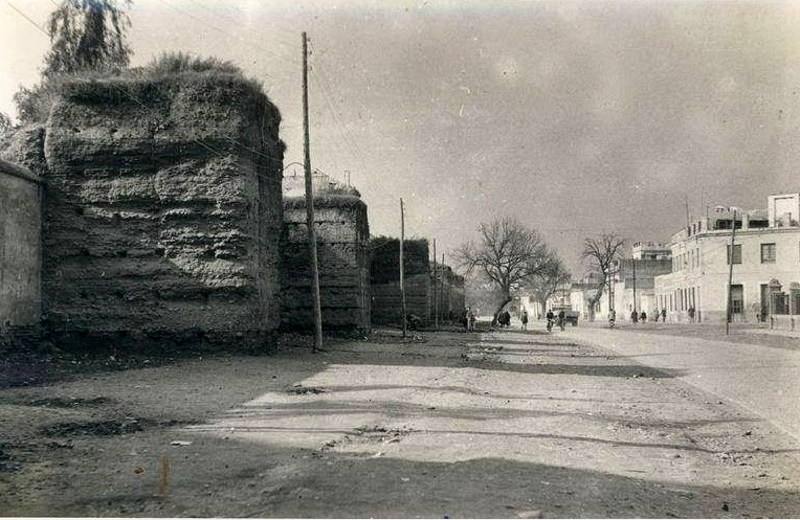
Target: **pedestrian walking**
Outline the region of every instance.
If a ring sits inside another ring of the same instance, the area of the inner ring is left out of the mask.
[[[474,332],[475,330],[476,317],[474,313],[470,307],[468,314],[468,329],[470,332]]]
[[[632,322],[634,323],[638,323],[638,313],[634,310],[633,312],[632,310],[630,317]]]
[[[640,315],[640,321],[644,323],[647,321],[647,315],[645,311],[642,311]]]
[[[558,325],[563,332],[565,329],[565,313],[564,309],[560,309],[558,313]]]
[[[555,318],[554,314],[550,308],[546,314],[547,325],[546,326],[548,332],[552,332],[553,323]]]
[[[662,322],[666,323],[666,320],[667,312],[665,308],[661,310],[661,312]]]
[[[527,330],[528,316],[528,315],[527,311],[523,310],[522,316],[521,318],[522,326],[522,330]]]

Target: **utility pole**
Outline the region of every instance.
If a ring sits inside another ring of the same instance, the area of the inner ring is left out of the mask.
[[[433,309],[434,315],[435,329],[438,330],[438,311],[437,288],[437,265],[436,244],[436,240],[434,237],[433,242]]]
[[[402,335],[404,339],[406,336],[406,306],[404,282],[404,207],[402,198],[400,198],[401,224],[400,249],[399,254],[400,283],[402,322]]]
[[[608,273],[606,274],[606,278],[608,281],[608,296],[609,314],[615,310],[614,291],[614,266],[613,262],[609,264]],[[601,304],[598,297],[597,305]]]
[[[690,213],[689,208],[688,195],[685,195],[685,209],[686,213],[687,229],[690,227],[691,223]]]
[[[310,256],[313,305],[314,331],[314,345],[312,350],[316,352],[322,350],[322,331],[321,308],[317,246],[314,224],[314,211],[311,166],[310,155],[309,107],[308,94],[308,42],[307,35],[303,31],[302,36],[303,62],[303,110],[304,144],[305,189],[306,205],[306,219]]]
[[[732,231],[729,258],[729,265],[728,295],[727,304],[726,335],[729,335],[730,325],[732,318],[732,278],[734,259],[735,234],[736,224],[736,208],[732,208],[733,210]]]
[[[443,304],[444,301],[443,296],[444,298],[445,277],[446,275],[444,265],[445,267],[444,260],[445,256],[442,252],[440,267],[442,278],[440,296],[440,309],[443,315],[444,311]],[[448,285],[447,300],[449,308],[450,295],[449,288]],[[442,315],[442,320],[444,317]]]
[[[632,262],[633,284],[633,311],[637,313],[636,298],[636,279],[635,258],[632,258]]]

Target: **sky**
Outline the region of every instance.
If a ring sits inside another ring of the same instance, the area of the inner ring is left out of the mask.
[[[312,166],[344,181],[346,171],[368,205],[371,234],[400,236],[399,197],[406,205],[406,235],[437,240],[437,251],[451,264],[452,254],[464,241],[476,239],[479,223],[508,215],[537,230],[578,278],[586,272],[579,259],[583,239],[614,231],[632,241],[666,241],[690,219],[699,219],[716,205],[764,209],[768,194],[800,192],[800,2],[596,2],[332,0],[328,1],[278,0],[133,0],[129,38],[135,67],[166,51],[181,51],[229,60],[263,83],[266,93],[282,112],[281,136],[288,146],[284,163],[302,160],[301,33],[306,30],[311,41],[310,102]],[[19,86],[35,84],[50,42],[43,30],[55,0],[0,0],[0,111],[15,115],[12,97]]]

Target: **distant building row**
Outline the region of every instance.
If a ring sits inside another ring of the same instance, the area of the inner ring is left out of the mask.
[[[640,315],[644,311],[650,320],[664,313],[669,322],[726,322],[729,275],[732,260],[731,298],[732,322],[769,322],[772,326],[793,329],[799,327],[800,303],[800,194],[769,196],[767,210],[736,211],[735,219],[731,207],[690,224],[672,236],[669,245],[653,243],[634,243],[631,257],[620,262],[608,289],[609,294],[602,297],[595,310],[596,317],[607,319],[611,300],[619,319],[627,319],[634,310]],[[586,317],[590,314],[588,304],[600,280],[591,278],[570,285],[570,303]],[[731,236],[735,227],[735,243],[731,252]]]
[[[732,321],[737,322],[770,321],[773,325],[793,328],[800,309],[800,194],[768,196],[768,209],[742,212],[728,210],[700,220],[673,235],[671,239],[672,272],[655,278],[655,295],[658,305],[674,315],[676,320],[684,321],[688,319],[688,309],[694,309],[696,321],[725,322],[728,296],[728,280],[732,261],[731,302]],[[731,236],[735,227],[735,242],[731,251]]]

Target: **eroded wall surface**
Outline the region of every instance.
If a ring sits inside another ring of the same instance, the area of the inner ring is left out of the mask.
[[[236,77],[195,75],[158,80],[112,80],[72,84],[53,108],[46,128],[44,149],[48,187],[43,233],[43,304],[51,333],[62,341],[78,340],[86,347],[112,339],[118,342],[132,338],[153,346],[186,342],[260,347],[278,327],[280,319],[279,244],[282,221],[281,173],[283,146],[278,137],[279,113],[261,92]]]
[[[399,239],[385,239],[379,237],[371,242],[371,262],[372,324],[402,326],[402,303],[399,279]],[[432,318],[431,307],[432,298],[431,289],[431,274],[429,268],[429,252],[427,240],[406,240],[404,244],[404,283],[406,307],[406,313],[416,315],[425,325]]]
[[[369,244],[369,231],[366,206],[358,197],[330,195],[315,200],[315,230],[317,241],[322,321],[324,329],[347,329],[368,330],[370,325]],[[313,321],[310,260],[307,236],[305,201],[303,197],[286,198],[284,209],[285,232],[283,254],[282,327],[288,330],[313,330]]]
[[[455,321],[459,320],[462,313],[465,308],[464,278],[454,273],[451,267],[438,265],[436,276],[432,276],[431,301],[430,305],[431,311],[431,316],[430,320],[433,320],[434,313],[438,313],[440,322]]]

